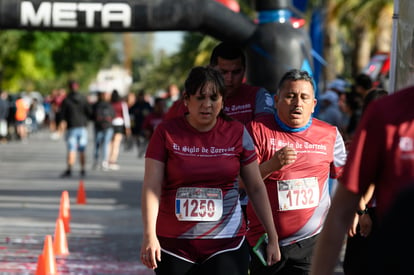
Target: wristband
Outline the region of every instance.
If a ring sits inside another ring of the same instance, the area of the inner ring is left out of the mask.
[[[367,207],[363,210],[358,210],[357,213],[360,217],[361,216],[365,214],[368,214],[368,207]]]

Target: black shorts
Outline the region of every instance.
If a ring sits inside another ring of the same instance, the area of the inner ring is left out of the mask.
[[[304,275],[310,273],[310,269],[312,257],[313,249],[316,243],[318,234],[311,237],[289,245],[280,247],[281,255],[281,260],[277,263],[271,266],[264,266],[256,255],[251,251],[250,275],[258,275],[289,274]]]
[[[157,262],[158,268],[154,270],[157,275],[179,275],[183,274],[190,275],[212,275],[210,274],[219,275],[248,275],[249,249],[247,241],[243,240],[241,244],[237,249],[219,253],[212,255],[205,260],[204,261],[195,263],[188,260],[183,257],[178,257],[162,251],[161,256],[161,262]]]
[[[119,133],[125,134],[125,128],[122,124],[121,126],[113,126],[114,130],[114,134]]]

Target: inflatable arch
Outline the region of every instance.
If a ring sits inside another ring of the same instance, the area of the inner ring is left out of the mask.
[[[229,40],[238,43],[246,50],[247,58],[247,81],[254,85],[262,86],[275,93],[280,77],[285,71],[293,68],[304,69],[312,73],[311,45],[309,37],[304,28],[296,28],[292,22],[292,4],[290,0],[256,0],[256,9],[258,13],[258,20],[254,22],[245,16],[223,5],[223,1],[207,0],[61,0],[57,1],[25,0],[0,0],[0,29],[50,30],[57,31],[110,32],[132,32],[177,30],[182,31],[194,31],[209,35],[219,40]]]

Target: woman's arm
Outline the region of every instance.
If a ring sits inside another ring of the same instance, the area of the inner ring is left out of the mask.
[[[159,242],[156,235],[156,223],[158,214],[160,197],[165,165],[164,163],[150,158],[145,158],[145,167],[144,180],[142,190],[142,205],[141,203],[143,225],[144,229],[143,234],[143,240],[141,250],[141,260],[147,267],[153,269],[157,268],[156,260],[161,261],[161,250]]]
[[[257,161],[256,161],[242,167],[240,174],[243,180],[247,194],[249,199],[252,204],[257,216],[263,225],[268,235],[269,242],[267,248],[267,261],[268,265],[272,265],[281,260],[281,255],[279,246],[278,241],[278,237],[274,223],[271,209],[267,193],[264,183],[261,177]]]

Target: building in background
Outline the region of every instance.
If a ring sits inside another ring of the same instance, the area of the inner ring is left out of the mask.
[[[101,69],[98,73],[95,80],[90,84],[89,88],[89,92],[106,91],[112,92],[113,90],[117,90],[122,97],[126,96],[130,90],[132,83],[132,77],[129,72],[125,69],[119,66],[113,66],[108,69]]]

